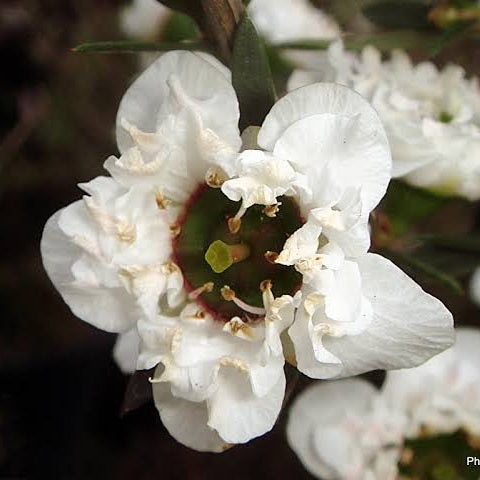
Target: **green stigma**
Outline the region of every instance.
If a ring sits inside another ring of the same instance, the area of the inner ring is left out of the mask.
[[[205,259],[215,273],[221,273],[228,269],[232,265],[245,259],[250,255],[250,248],[245,244],[229,245],[220,240],[216,240],[210,244],[205,254]]]

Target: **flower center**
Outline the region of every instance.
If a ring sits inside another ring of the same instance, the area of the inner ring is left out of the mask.
[[[477,478],[478,472],[473,462],[467,464],[466,459],[480,458],[480,438],[472,436],[460,430],[453,433],[433,435],[428,435],[413,439],[407,439],[400,459],[399,470],[403,478],[408,479],[412,478],[438,480],[452,480]]]
[[[453,115],[447,111],[441,111],[439,115],[438,120],[443,123],[450,123],[453,119]]]
[[[298,206],[292,198],[283,196],[278,199],[280,206],[273,217],[270,209],[261,205],[255,205],[249,208],[243,216],[238,231],[229,227],[229,219],[233,218],[239,209],[240,203],[231,201],[217,188],[201,185],[191,196],[177,222],[180,232],[173,241],[174,260],[182,271],[187,291],[215,318],[224,321],[229,321],[234,315],[246,320],[259,317],[263,306],[260,284],[265,280],[270,280],[272,284],[272,291],[275,296],[286,294],[293,295],[301,286],[301,275],[293,268],[274,263],[277,253],[281,251],[288,236],[301,227],[303,223]]]

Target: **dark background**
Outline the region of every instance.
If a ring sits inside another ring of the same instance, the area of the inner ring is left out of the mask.
[[[200,454],[178,444],[167,434],[151,402],[121,417],[123,398],[129,380],[119,372],[111,357],[114,336],[97,330],[75,318],[51,285],[42,267],[39,246],[43,227],[50,214],[80,197],[76,184],[103,173],[102,162],[115,151],[113,128],[117,105],[137,69],[137,58],[129,55],[83,55],[71,53],[68,49],[80,42],[122,38],[117,26],[119,0],[64,0],[18,1],[0,0],[0,394],[0,479],[7,479],[201,479],[224,478],[239,479],[310,478],[287,445],[284,435],[285,413],[271,433],[246,445],[236,447],[222,454]],[[442,293],[441,297],[455,312],[460,323],[477,323],[478,311],[467,299]],[[476,208],[469,208],[466,221],[469,230],[475,221]],[[452,212],[442,219],[459,218],[454,206]]]

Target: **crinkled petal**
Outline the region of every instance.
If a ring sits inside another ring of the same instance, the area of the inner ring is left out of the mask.
[[[194,103],[205,127],[210,129],[224,141],[228,143],[238,150],[241,144],[238,126],[239,113],[238,102],[233,87],[226,77],[224,69],[220,70],[215,66],[218,62],[214,60],[205,61],[205,54],[180,51],[173,51],[164,54],[151,65],[148,69],[141,74],[124,95],[117,114],[117,141],[119,149],[123,153],[130,147],[134,146],[132,141],[121,125],[122,118],[145,132],[153,132],[169,114],[178,113],[178,99],[173,98],[170,86],[172,79],[176,79],[186,93]]]
[[[41,250],[44,267],[50,279],[74,314],[74,315],[96,327],[111,332],[121,332],[130,329],[134,324],[139,315],[138,307],[134,300],[122,286],[116,287],[107,287],[91,278],[89,283],[77,281],[71,272],[75,262],[82,254],[82,250],[67,237],[59,227],[58,222],[63,212],[76,204],[72,205],[55,213],[46,223],[41,242]]]
[[[349,113],[331,112],[312,115],[299,119],[290,125],[286,125],[274,147],[274,154],[292,162],[302,173],[306,173],[313,187],[322,181],[322,177],[327,176],[330,184],[314,195],[315,206],[324,206],[336,200],[335,196],[340,185],[344,189],[351,187],[360,189],[362,202],[367,211],[371,211],[384,195],[391,176],[391,160],[389,146],[381,124],[368,107],[357,101],[357,94],[348,89],[335,91],[339,97],[346,96],[353,103],[357,103],[357,114]],[[331,93],[320,90],[311,92],[314,95]],[[259,135],[260,141],[264,140],[263,127]],[[272,122],[268,117],[263,125],[269,126]],[[301,89],[288,95],[284,98],[303,90]],[[346,104],[345,110],[349,111]]]

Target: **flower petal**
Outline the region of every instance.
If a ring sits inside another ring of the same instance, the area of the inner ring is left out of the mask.
[[[281,408],[285,391],[285,375],[282,373],[276,385],[271,389],[267,395],[260,397],[255,396],[249,381],[247,373],[229,366],[224,368],[219,372],[218,389],[214,395],[207,401],[209,409],[209,418],[208,425],[216,430],[223,439],[230,443],[244,443],[267,432],[273,428]]]
[[[153,386],[153,393],[155,405],[159,412],[162,422],[168,431],[177,441],[190,448],[203,452],[221,452],[228,446],[224,440],[213,430],[207,426],[208,416],[207,405],[203,402],[193,402],[172,396],[169,383],[155,383]]]
[[[138,78],[126,92],[120,104],[117,116],[117,141],[120,152],[124,152],[134,145],[129,136],[122,126],[122,118],[141,130],[147,132],[154,132],[156,128],[169,114],[178,113],[179,104],[171,90],[171,83],[174,78],[193,102],[202,119],[205,128],[209,128],[224,141],[228,143],[238,150],[241,144],[238,128],[239,111],[238,102],[232,86],[225,75],[224,69],[220,70],[215,66],[218,62],[214,60],[205,61],[205,54],[199,54],[181,51],[173,51],[164,54],[158,59],[144,72]]]
[[[384,195],[391,176],[391,160],[389,146],[378,118],[373,123],[371,111],[364,113],[361,109],[357,114],[321,113],[299,119],[285,129],[275,144],[274,155],[290,160],[300,172],[308,175],[309,185],[316,194],[314,198],[315,206],[322,207],[336,201],[337,191],[340,185],[343,191],[349,188],[359,189],[362,202],[367,211],[371,211]],[[326,175],[328,180],[319,193],[315,188]],[[356,95],[347,89],[347,96],[356,99]],[[346,92],[341,90],[337,93],[338,97]],[[258,138],[263,139],[262,135],[263,126]]]
[[[418,365],[452,345],[454,340],[453,319],[451,314],[439,300],[428,294],[417,284],[390,261],[376,254],[367,254],[358,260],[362,281],[363,293],[371,303],[373,308],[373,320],[367,329],[358,335],[348,335],[338,338],[328,337],[324,338],[324,345],[328,350],[342,361],[343,367],[338,376],[351,376],[375,369],[391,369],[412,367]]]
[[[119,334],[116,341],[113,352],[113,357],[116,363],[122,372],[126,374],[131,374],[135,372],[139,353],[140,339],[138,332],[136,328],[132,328],[132,329],[124,333]]]
[[[82,282],[77,281],[72,271],[77,260],[84,252],[69,239],[59,227],[58,223],[61,215],[69,209],[75,207],[80,201],[55,213],[46,223],[41,242],[41,249],[43,264],[50,279],[74,314],[74,315],[96,327],[111,332],[120,332],[128,330],[133,326],[139,314],[138,307],[133,299],[123,287],[108,287],[98,283],[95,278]]]

